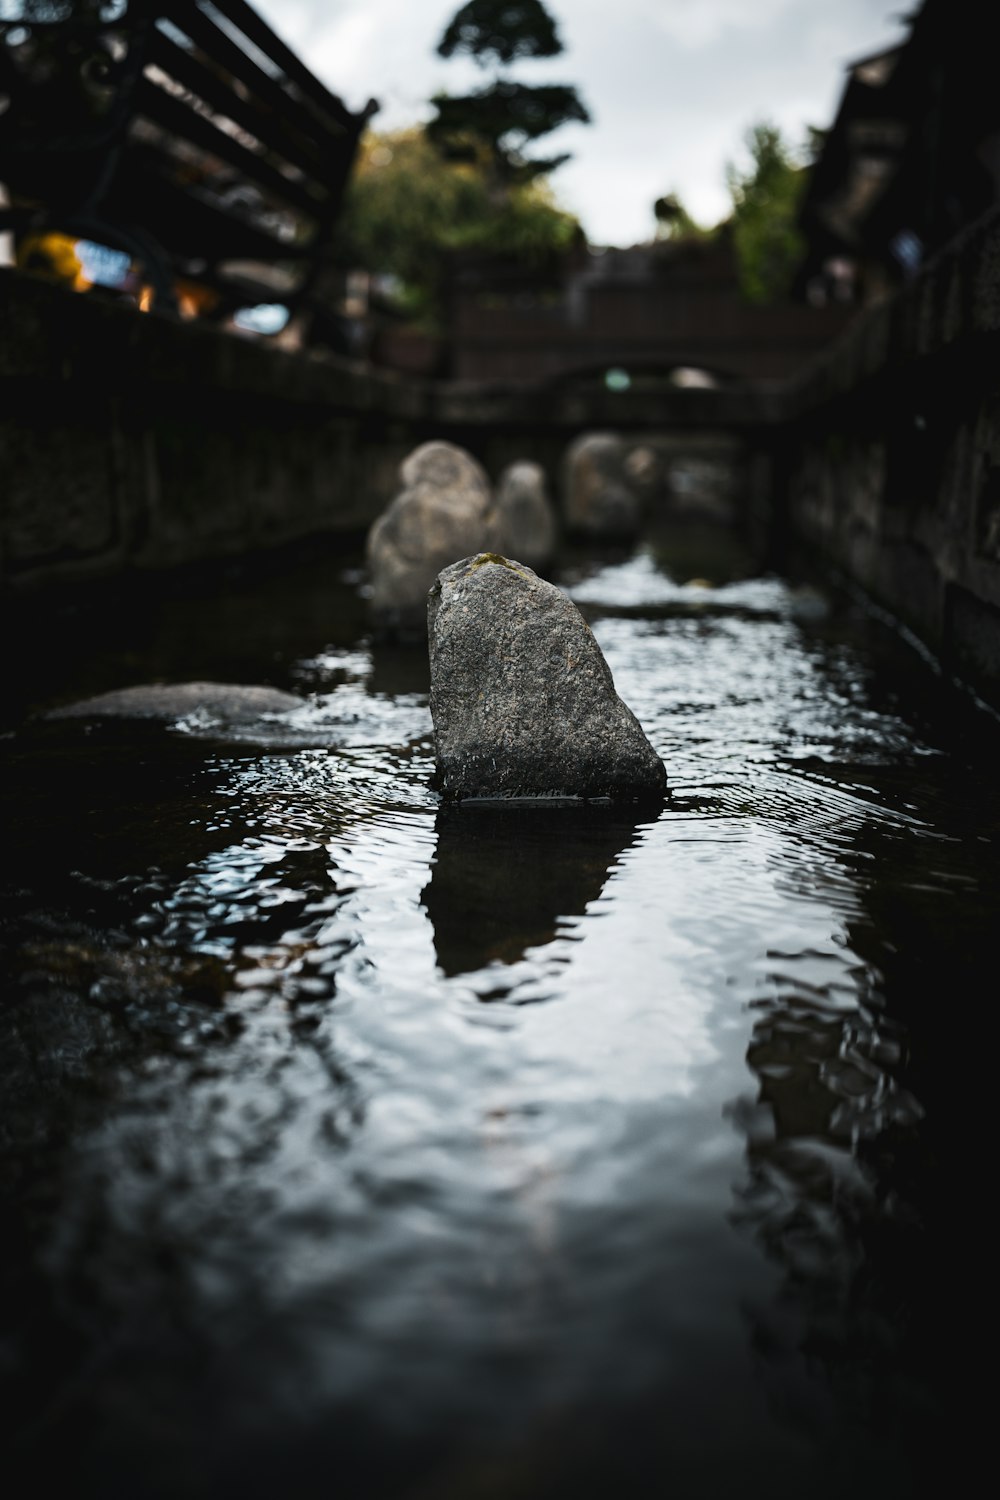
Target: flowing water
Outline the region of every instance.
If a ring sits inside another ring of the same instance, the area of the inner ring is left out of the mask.
[[[758,572],[721,533],[694,546],[688,531],[611,560],[570,559],[559,576],[591,621],[617,682],[667,766],[671,793],[659,817],[606,808],[437,808],[424,652],[373,646],[365,633],[363,576],[339,559],[148,609],[94,642],[67,627],[27,697],[36,712],[73,696],[150,678],[268,681],[307,695],[307,707],[246,727],[197,714],[166,728],[25,721],[2,740],[7,851],[3,1070],[4,1336],[0,1348],[11,1455],[99,1497],[318,1495],[454,1500],[643,1495],[910,1495],[946,1435],[950,1306],[963,1266],[949,1220],[950,1187],[973,1133],[965,1084],[997,900],[996,728],[856,600]]]

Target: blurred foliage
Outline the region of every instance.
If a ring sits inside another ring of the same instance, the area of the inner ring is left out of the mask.
[[[785,142],[779,129],[765,120],[752,125],[743,139],[750,161],[744,169],[727,163],[726,176],[733,207],[729,223],[743,294],[751,301],[759,303],[775,302],[788,294],[804,246],[797,225],[797,212],[808,175],[801,156]]]
[[[493,63],[506,66],[519,59],[555,56],[563,50],[553,19],[539,0],[470,0],[451,20],[437,48],[439,56],[449,58],[457,53],[471,56],[481,67]]]
[[[437,46],[440,56],[466,55],[496,73],[489,85],[464,96],[441,93],[432,100],[437,112],[428,125],[365,136],[339,224],[340,261],[392,277],[399,308],[428,329],[444,324],[451,257],[463,252],[514,260],[529,271],[544,275],[583,234],[576,219],[559,208],[544,177],[567,157],[534,158],[526,154],[532,143],[568,121],[590,119],[574,88],[567,85],[526,85],[503,76],[503,70],[522,59],[555,56],[563,49],[553,20],[540,0],[471,0],[457,11]]]
[[[449,161],[440,154],[421,127],[415,126],[389,133],[368,132],[364,137],[339,224],[340,261],[399,279],[399,307],[425,326],[436,327],[443,321],[449,253],[472,250],[516,257],[522,264],[542,270],[574,244],[582,234],[577,219],[557,207],[548,184],[539,179],[511,186],[499,201],[493,191],[488,164],[481,158]]]
[[[711,237],[715,230],[703,226],[693,219],[680,198],[675,192],[670,192],[657,199],[652,207],[656,221],[656,239],[661,241],[704,240]]]
[[[529,157],[525,150],[536,140],[569,122],[589,123],[590,117],[575,88],[567,85],[528,85],[502,78],[484,89],[465,96],[438,94],[432,99],[438,113],[427,127],[428,136],[446,157],[455,160],[483,159],[496,183],[502,188],[548,174],[568,159],[568,152],[545,158]]]
[[[542,158],[528,156],[528,149],[535,141],[568,123],[589,123],[590,115],[574,86],[562,84],[528,85],[498,74],[487,86],[464,95],[437,94],[432,101],[437,112],[426,128],[428,137],[449,160],[480,163],[489,173],[495,196],[551,172],[568,159],[568,153]],[[553,19],[539,0],[471,0],[456,13],[436,49],[443,57],[465,52],[483,67],[491,65],[501,70],[524,58],[556,56],[563,50]]]

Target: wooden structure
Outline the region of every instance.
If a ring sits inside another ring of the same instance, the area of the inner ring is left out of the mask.
[[[1000,94],[997,90],[993,8],[976,0],[925,0],[908,18],[911,33],[901,44],[851,63],[837,113],[812,171],[799,215],[807,248],[799,278],[799,293],[812,302],[874,303],[899,288],[959,233],[1000,201]]]
[[[242,306],[280,302],[294,310],[307,306],[322,277],[324,258],[362,129],[376,105],[354,114],[319,82],[244,0],[21,0],[5,7],[0,25],[0,91],[9,101],[0,119],[0,177],[11,201],[0,213],[0,229],[13,229],[20,244],[54,233],[115,253],[137,270],[158,308],[172,310],[185,291],[198,293],[200,310],[222,315]]]

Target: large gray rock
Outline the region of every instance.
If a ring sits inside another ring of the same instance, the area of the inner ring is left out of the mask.
[[[544,568],[553,558],[557,537],[557,524],[554,508],[548,496],[544,472],[539,464],[529,461],[519,461],[507,466],[500,475],[497,485],[496,504],[501,536],[498,550],[505,555],[517,557],[533,568]]]
[[[642,518],[642,504],[629,475],[627,464],[629,450],[620,437],[609,433],[589,433],[577,438],[568,448],[564,462],[564,520],[569,531],[594,539],[628,539],[638,534]]]
[[[303,705],[306,700],[293,694],[266,686],[204,682],[139,685],[112,691],[51,710],[47,716],[51,719],[80,718],[84,719],[109,718],[128,720],[147,720],[168,723],[199,711],[229,723],[248,723],[268,714],[287,712]]]
[[[369,531],[365,550],[371,584],[370,611],[377,632],[388,635],[422,635],[426,628],[426,595],[442,567],[472,552],[499,547],[501,539],[490,484],[485,471],[471,455],[452,443],[434,440],[415,449],[400,467],[401,490]]]
[[[564,593],[520,563],[484,552],[443,569],[427,599],[432,703],[437,763],[436,784],[445,799],[553,797],[647,799],[663,796],[666,782],[664,767],[631,711],[616,694],[608,665],[580,611]]]

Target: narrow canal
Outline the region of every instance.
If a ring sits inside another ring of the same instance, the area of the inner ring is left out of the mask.
[[[848,596],[758,571],[729,538],[681,531],[611,560],[568,559],[558,576],[590,619],[617,683],[667,766],[671,796],[655,820],[606,809],[439,810],[428,783],[433,764],[424,652],[371,646],[357,563],[317,558],[279,579],[240,579],[110,625],[102,642],[59,637],[2,747],[6,835],[3,1028],[4,1376],[12,1455],[88,1495],[543,1500],[600,1495],[908,1496],[942,1440],[962,1246],[950,1216],[957,1172],[976,1144],[970,1069],[998,904],[996,733],[991,717],[954,693],[890,627]],[[265,681],[308,696],[307,707],[246,727],[193,715],[167,728],[41,721],[39,713],[74,696],[151,679]]]

